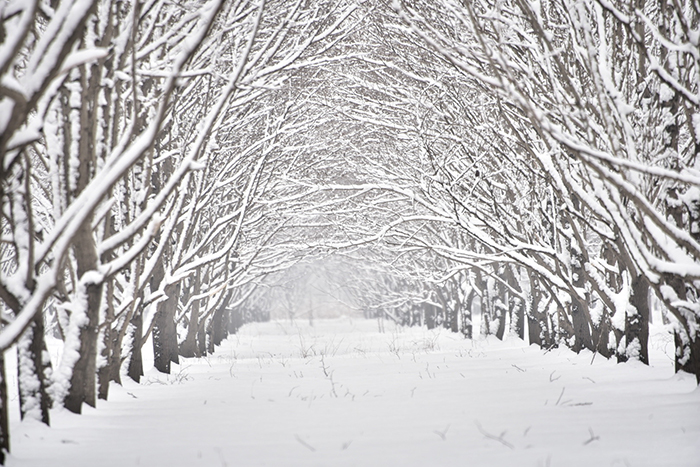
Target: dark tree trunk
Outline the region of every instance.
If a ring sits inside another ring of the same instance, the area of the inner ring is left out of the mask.
[[[140,381],[140,377],[144,375],[143,369],[142,354],[141,350],[143,345],[143,311],[141,306],[139,305],[132,318],[131,322],[133,335],[132,338],[132,348],[127,373],[130,378],[138,383]]]
[[[436,312],[436,307],[433,305],[425,302],[424,307],[425,319],[425,323],[428,329],[434,329],[436,326],[436,322],[435,318]]]
[[[595,344],[596,351],[607,358],[612,357],[615,353],[621,338],[621,333],[615,333],[616,345],[612,345],[610,341],[610,333],[615,331],[612,327],[611,316],[616,311],[612,305],[602,302],[601,320],[597,323],[593,323],[592,331]],[[615,245],[613,244],[604,243],[601,253],[601,257],[610,266],[609,271],[605,274],[606,286],[615,293],[619,293],[622,286],[622,277],[619,271],[620,255]]]
[[[529,308],[527,314],[529,344],[535,344],[541,347],[545,347],[545,336],[549,334],[546,311],[541,313],[539,309],[543,296],[539,279],[536,274],[530,273],[530,299]]]
[[[199,328],[199,305],[197,300],[192,305],[189,321],[187,325],[187,332],[185,340],[180,344],[179,349],[180,355],[186,358],[190,358],[198,356],[197,335]]]
[[[46,391],[47,383],[47,372],[50,368],[50,360],[45,357],[47,349],[44,338],[44,323],[42,314],[37,314],[34,318],[32,323],[27,329],[17,345],[18,365],[18,380],[21,418],[24,419],[27,414],[27,409],[37,403],[39,410],[38,419],[49,426],[49,412],[51,402]]]
[[[226,307],[223,312],[222,315],[221,324],[222,341],[226,339],[229,335],[229,329],[228,324],[230,321],[230,309]]]
[[[73,367],[68,392],[64,400],[64,406],[71,412],[80,413],[83,401],[94,408],[96,404],[96,372],[98,331],[103,285],[100,278],[98,283],[88,282],[79,286],[85,288],[86,300],[85,307],[86,319],[79,328],[79,356]],[[76,141],[70,141],[78,144],[77,155],[79,160],[77,181],[74,191],[70,193],[70,198],[75,199],[85,190],[92,178],[92,173],[97,164],[97,140],[98,136],[96,115],[99,105],[101,70],[97,63],[93,62],[74,83],[81,85],[80,107],[74,108],[72,101],[69,101],[70,111],[79,110],[80,132]],[[97,271],[99,265],[96,244],[92,229],[92,218],[87,218],[76,232],[72,244],[77,266],[77,278],[82,282],[88,272]],[[66,154],[75,154],[74,150],[70,149]]]
[[[594,350],[590,328],[589,321],[586,316],[585,306],[577,297],[572,297],[569,311],[570,309],[571,322],[574,340],[571,346],[572,350],[578,353],[584,348]]]
[[[242,319],[242,315],[240,307],[235,307],[237,308],[232,309],[229,315],[229,333],[234,335],[238,331],[243,324]]]
[[[460,298],[460,289],[458,281],[454,277],[452,280],[452,289],[453,305],[454,305],[450,311],[450,328],[452,332],[456,333],[460,332],[460,322],[461,308],[462,306]]]
[[[477,269],[475,272],[475,281],[474,281],[480,300],[480,312],[481,320],[480,333],[483,335],[487,335],[492,334],[491,329],[491,311],[490,313],[491,302],[489,294],[487,281],[483,279],[481,272]]]
[[[175,318],[178,298],[177,294],[179,288],[177,284],[166,285],[165,291],[167,298],[158,305],[158,309],[154,317],[153,333],[154,363],[155,368],[159,371],[168,374],[170,373],[171,363],[179,363]]]
[[[207,330],[207,350],[209,354],[213,354],[215,351],[215,345],[214,338],[217,318],[218,308],[212,314],[208,321]]]
[[[8,403],[8,395],[6,377],[6,373],[4,356],[4,352],[0,352],[0,465],[4,465],[6,455],[10,450],[10,439],[8,414],[9,410]]]
[[[465,298],[464,305],[460,308],[461,318],[461,331],[466,339],[472,339],[473,335],[472,309],[472,305],[476,294],[473,288],[472,288]]]
[[[674,328],[675,360],[675,372],[684,371],[695,375],[699,385],[700,383],[700,331],[681,314],[684,311],[690,315],[694,312],[687,310],[677,309],[672,311],[679,324]],[[685,283],[678,275],[668,275],[664,277],[666,284],[673,288],[676,295],[681,302],[687,300],[687,292]]]
[[[569,309],[569,315],[571,318],[571,322],[573,334],[573,343],[571,343],[571,349],[578,353],[584,348],[594,351],[594,347],[591,334],[590,324],[590,320],[587,303],[576,296],[572,294]],[[570,248],[571,262],[571,271],[574,279],[572,284],[576,290],[584,290],[586,277],[587,277],[584,267],[586,260],[581,250]]]
[[[674,342],[676,350],[675,367],[675,372],[684,371],[695,375],[698,385],[700,385],[700,334],[696,334],[693,340],[687,337],[687,333],[684,329],[683,331],[674,333]],[[681,352],[679,356],[678,348]]]
[[[599,323],[593,323],[592,330],[592,338],[595,344],[595,351],[608,359],[614,355],[614,351],[610,346],[610,341],[609,337],[611,330],[610,315],[609,317],[608,309],[604,307],[602,311],[602,316]]]
[[[105,322],[103,326],[103,348],[100,355],[106,360],[105,364],[98,371],[98,399],[107,400],[111,373],[112,369],[115,349],[115,341],[114,331],[111,326],[114,320],[113,295],[113,284],[110,280],[106,285],[107,289],[107,304],[105,316]]]
[[[197,333],[197,342],[198,356],[203,356],[207,355],[207,327],[206,329],[207,319],[203,317],[199,322]]]
[[[521,297],[509,292],[509,300],[508,298],[510,320],[511,322],[510,328],[512,332],[518,336],[519,338],[524,340],[525,334],[525,305]],[[522,293],[521,287],[514,270],[515,266],[509,265],[505,265],[505,280],[510,287],[517,292]]]
[[[506,328],[506,318],[508,311],[508,295],[504,286],[500,281],[496,280],[494,283],[494,288],[491,307],[492,315],[492,323],[494,324],[495,330],[494,334],[499,340],[503,340]],[[500,265],[497,272],[500,279],[505,280],[505,271],[508,267],[505,265]]]
[[[441,306],[442,312],[442,318],[441,323],[446,329],[451,329],[452,325],[452,319],[453,313],[449,306],[448,301],[445,296],[445,287],[437,287],[436,289],[438,301],[439,301]]]
[[[187,325],[187,333],[184,341],[180,344],[179,351],[181,356],[188,358],[201,356],[198,351],[197,342],[197,334],[199,329],[200,311],[200,305],[199,300],[195,299],[192,304],[192,308],[190,314],[189,321]],[[193,293],[196,297],[200,292],[200,270],[198,267],[194,280],[194,291]]]
[[[96,404],[96,369],[99,314],[101,304],[103,287],[102,282],[96,284],[88,282],[85,286],[85,303],[81,304],[85,307],[86,321],[79,328],[79,345],[78,352],[79,356],[72,369],[68,392],[64,400],[64,406],[71,412],[80,413],[83,402],[94,408]],[[83,224],[76,234],[74,242],[74,249],[78,267],[77,268],[78,276],[81,281],[85,273],[96,270],[98,265],[96,248],[90,222],[88,221]]]
[[[630,303],[636,311],[635,315],[626,314],[625,325],[625,337],[626,345],[629,350],[631,346],[638,346],[638,357],[641,362],[647,364],[649,363],[648,354],[649,318],[650,314],[648,297],[649,291],[649,283],[646,277],[642,275],[639,275],[632,280],[631,289]],[[629,352],[627,356],[629,359]]]
[[[83,402],[92,407],[96,407],[96,364],[99,316],[99,309],[102,292],[102,284],[88,284],[86,288],[87,296],[86,305],[87,323],[80,328],[79,337],[80,343],[78,351],[79,357],[73,368],[70,380],[70,388],[64,400],[64,406],[73,413],[81,413],[81,407]]]
[[[224,317],[225,317],[225,303],[222,303],[214,314],[212,321],[212,338],[213,346],[219,346],[226,337],[226,329]]]

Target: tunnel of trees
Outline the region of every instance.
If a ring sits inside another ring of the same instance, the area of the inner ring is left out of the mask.
[[[9,450],[6,351],[16,345],[21,415],[49,423],[49,407],[61,404],[74,413],[108,395],[109,383],[126,376],[138,381],[143,373],[142,347],[153,342],[156,368],[165,373],[180,357],[203,356],[247,321],[265,319],[272,301],[290,301],[296,289],[282,285],[286,272],[325,266],[346,299],[367,315],[410,325],[443,326],[470,339],[473,334],[514,335],[543,347],[566,346],[611,358],[646,362],[650,310],[659,309],[674,331],[676,369],[700,376],[700,177],[697,158],[700,147],[700,4],[693,0],[553,0],[531,1],[305,0],[11,0],[0,3],[0,197],[2,201],[0,300],[0,449]],[[45,351],[48,334],[65,341],[61,362],[53,367]],[[480,329],[472,329],[472,311],[479,307]]]

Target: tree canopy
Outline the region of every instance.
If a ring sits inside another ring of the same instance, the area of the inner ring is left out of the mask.
[[[59,404],[74,412],[108,396],[109,382],[143,376],[142,345],[153,342],[156,368],[167,373],[180,356],[204,356],[247,320],[264,319],[279,302],[302,303],[300,284],[314,284],[314,273],[338,289],[337,299],[367,315],[411,325],[444,326],[469,338],[474,333],[517,336],[544,347],[563,345],[613,358],[646,362],[650,310],[658,307],[675,332],[676,368],[700,376],[700,177],[697,158],[700,147],[699,3],[692,0],[477,1],[299,0],[140,0],[9,0],[0,5],[0,197],[2,205],[0,256],[0,449],[9,450],[5,350],[17,346],[21,414],[49,423],[49,406]],[[48,334],[65,342],[61,361],[53,364],[45,353]],[[480,329],[472,330],[474,310],[480,310]]]

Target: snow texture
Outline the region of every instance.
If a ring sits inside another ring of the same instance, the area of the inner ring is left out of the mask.
[[[82,417],[54,408],[52,429],[31,420],[20,423],[13,413],[13,450],[6,465],[17,467],[53,465],[88,466],[354,466],[660,466],[691,467],[700,465],[700,392],[692,375],[673,373],[673,338],[662,327],[653,327],[649,367],[633,362],[620,365],[585,351],[578,355],[565,348],[546,351],[512,338],[502,342],[493,338],[466,340],[447,331],[396,327],[386,322],[385,333],[377,333],[377,321],[342,319],[317,321],[312,329],[305,323],[275,322],[246,325],[206,359],[183,359],[170,376],[149,369],[140,386],[126,379],[124,387],[113,385],[109,402],[100,401],[97,410],[85,407]],[[60,348],[52,341],[52,358],[59,359]]]

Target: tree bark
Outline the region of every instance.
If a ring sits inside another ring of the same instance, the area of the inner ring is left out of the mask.
[[[506,327],[506,318],[508,311],[508,295],[503,284],[499,281],[495,279],[491,306],[492,316],[492,324],[494,324],[495,330],[494,335],[500,340],[504,339]],[[498,265],[497,273],[500,279],[505,280],[507,265]]]
[[[545,335],[549,335],[546,312],[543,313],[539,311],[540,304],[543,296],[539,279],[536,274],[530,273],[530,301],[527,313],[526,313],[528,325],[528,340],[530,344],[535,344],[541,347],[545,347]]]
[[[165,287],[165,292],[168,298],[158,304],[158,309],[154,317],[153,333],[154,365],[157,370],[170,375],[170,363],[179,363],[175,316],[178,298],[177,295],[179,288],[177,284],[172,284]]]
[[[21,338],[17,346],[18,368],[18,380],[21,418],[23,419],[28,416],[36,419],[48,425],[50,424],[49,413],[51,402],[46,391],[48,374],[51,370],[50,361],[46,356],[47,349],[44,338],[44,323],[42,314],[37,314],[34,318],[32,323]]]
[[[85,286],[85,305],[86,322],[79,328],[79,357],[72,369],[68,392],[64,400],[64,406],[71,412],[80,413],[83,401],[92,407],[96,406],[96,367],[99,314],[102,296],[102,282],[97,283],[87,282]],[[78,277],[83,278],[85,273],[97,269],[97,254],[93,234],[88,221],[79,229],[74,242],[74,250],[78,265]]]
[[[139,305],[132,318],[131,323],[133,331],[132,342],[132,348],[127,373],[130,378],[138,383],[140,381],[140,377],[144,375],[143,369],[142,354],[141,350],[143,345],[143,311],[141,306]]]
[[[460,308],[461,318],[461,331],[466,339],[472,339],[473,335],[472,307],[474,299],[476,295],[475,291],[472,287],[469,292],[465,298],[463,306]]]
[[[650,285],[646,277],[642,275],[638,275],[632,280],[631,289],[630,304],[635,311],[634,313],[626,312],[625,321],[625,328],[626,354],[627,358],[634,357],[638,358],[643,364],[649,364],[648,352],[649,322],[650,311],[648,298]]]
[[[509,292],[508,304],[509,306],[508,312],[510,316],[510,332],[516,334],[519,338],[524,340],[525,334],[525,315],[524,317],[525,307],[522,298]],[[513,265],[505,265],[505,278],[509,286],[516,291],[522,293],[519,281],[516,277]]]
[[[9,410],[8,403],[8,397],[6,377],[5,360],[4,352],[0,352],[0,465],[4,465],[6,455],[10,450],[10,439],[8,414]]]
[[[187,325],[187,333],[184,341],[180,344],[179,351],[180,355],[187,358],[197,357],[201,356],[197,344],[197,336],[199,328],[200,314],[200,303],[198,299],[195,299],[190,307],[192,307]],[[200,269],[198,267],[194,278],[193,295],[199,295],[200,291]]]
[[[115,338],[112,324],[114,320],[113,291],[114,286],[111,279],[106,285],[107,302],[106,306],[105,321],[103,325],[103,333],[102,337],[103,347],[101,355],[105,362],[103,366],[98,371],[98,399],[107,400],[112,369],[115,356],[114,354],[117,350],[115,347]]]
[[[424,306],[425,319],[424,319],[427,329],[434,329],[436,326],[436,322],[435,318],[436,312],[436,307],[429,303],[425,303]]]
[[[589,314],[587,308],[588,304],[581,300],[576,296],[572,294],[569,309],[569,314],[570,315],[574,341],[571,345],[571,349],[578,353],[584,348],[594,351],[591,333]],[[574,248],[570,248],[571,262],[571,270],[573,278],[572,284],[576,290],[584,290],[586,277],[587,277],[584,267],[585,258],[582,252]]]

